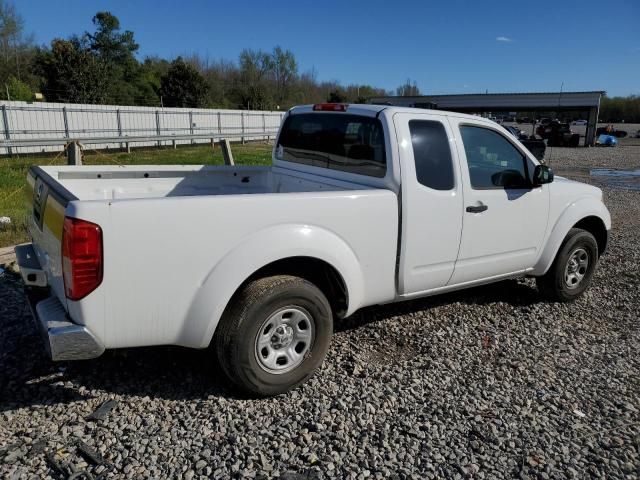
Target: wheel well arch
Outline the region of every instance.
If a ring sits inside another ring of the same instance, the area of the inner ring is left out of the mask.
[[[608,233],[605,225],[602,219],[596,216],[589,216],[582,219],[572,226],[574,228],[578,228],[589,232],[595,237],[598,247],[598,255],[601,256],[606,251],[608,244]]]
[[[232,296],[232,300],[241,289],[250,282],[257,279],[275,275],[290,275],[300,277],[312,283],[322,291],[327,298],[335,315],[342,318],[347,311],[349,303],[348,289],[345,280],[338,270],[331,264],[318,258],[303,256],[295,256],[276,260],[260,268],[250,275],[238,288]]]

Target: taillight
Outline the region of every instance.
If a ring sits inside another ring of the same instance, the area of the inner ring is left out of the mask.
[[[77,300],[82,299],[98,287],[102,281],[103,269],[102,230],[97,224],[75,218],[65,217],[64,221],[62,241],[62,254],[63,274],[66,297],[71,300]]]
[[[316,104],[312,107],[314,111],[330,111],[347,112],[347,105],[338,103],[322,103],[320,104]]]

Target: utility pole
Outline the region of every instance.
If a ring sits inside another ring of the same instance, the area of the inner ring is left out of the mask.
[[[561,100],[563,91],[564,81],[562,81],[559,94],[558,100],[558,104],[557,119],[560,120],[561,104]]]

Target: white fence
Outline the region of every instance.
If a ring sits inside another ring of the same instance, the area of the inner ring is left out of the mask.
[[[283,112],[269,111],[169,108],[49,103],[31,103],[15,101],[1,101],[0,106],[2,114],[0,120],[0,154],[30,153],[63,150],[65,140],[87,141],[93,149],[121,148],[130,141],[137,146],[149,146],[161,144],[183,144],[208,142],[213,138],[225,137],[248,140],[267,139],[275,135],[283,117]],[[107,143],[95,143],[104,138]]]

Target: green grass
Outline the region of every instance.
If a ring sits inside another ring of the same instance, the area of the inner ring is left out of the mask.
[[[26,225],[27,213],[25,191],[26,177],[29,167],[33,165],[66,165],[66,156],[50,156],[38,156],[8,157],[0,158],[0,217],[5,216],[11,218],[11,225],[0,225],[0,247],[17,244],[28,240]],[[88,165],[123,164],[136,165],[197,164],[223,165],[223,160],[220,147],[216,145],[212,153],[211,145],[206,146],[180,147],[176,149],[163,147],[134,150],[130,153],[115,153],[97,152],[90,150],[85,150],[84,163]],[[269,165],[271,161],[271,152],[272,146],[261,143],[250,143],[245,145],[235,144],[231,146],[235,162],[240,165]]]

